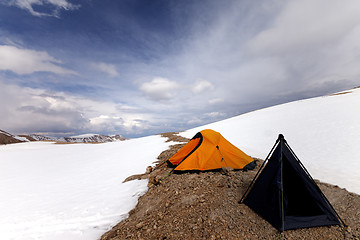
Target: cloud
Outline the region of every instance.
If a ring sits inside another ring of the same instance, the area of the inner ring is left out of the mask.
[[[147,120],[145,120],[142,114],[122,114],[122,117],[114,115],[113,116],[107,115],[102,115],[90,118],[90,127],[93,131],[98,132],[106,132],[108,133],[115,132],[123,134],[131,134],[142,133],[149,128],[149,124]]]
[[[192,93],[193,92],[197,94],[205,91],[210,91],[215,89],[215,88],[212,83],[204,80],[202,80],[197,82],[193,85],[192,89]]]
[[[269,89],[273,91],[276,86],[282,93],[299,97],[312,97],[306,92],[315,92],[314,89],[321,85],[323,86],[317,89],[318,95],[322,90],[324,94],[334,91],[338,91],[348,87],[355,86],[360,76],[360,70],[357,66],[360,59],[357,53],[360,47],[360,6],[358,1],[347,1],[347,5],[338,0],[329,2],[325,0],[307,0],[303,1],[288,1],[269,23],[268,27],[261,30],[245,44],[247,56],[252,63],[261,59],[273,59],[267,63],[263,62],[260,66],[270,69],[273,61],[283,76],[267,74],[269,78],[277,77],[280,81],[275,81]],[[338,85],[336,88],[330,89],[325,85],[332,86]],[[339,88],[339,81],[343,82],[343,88]]]
[[[108,76],[113,77],[117,77],[119,74],[116,69],[115,65],[111,64],[101,63],[101,62],[99,63],[95,63],[91,64],[92,66],[93,67],[101,72],[106,73]]]
[[[213,98],[215,99],[210,99],[209,102],[211,104],[217,104],[225,102],[224,101],[224,99],[222,98]]]
[[[116,127],[114,126],[118,125],[122,125],[123,124],[123,120],[121,117],[115,116],[101,115],[99,116],[93,117],[89,119],[93,130],[97,132],[102,131],[115,131]]]
[[[306,0],[302,1],[290,1],[285,6],[280,13],[274,20],[272,26],[258,33],[249,43],[250,49],[255,53],[265,53],[269,54],[289,52],[300,52],[309,49],[321,48],[325,46],[336,42],[342,39],[355,27],[359,25],[360,19],[360,6],[356,0],[348,1],[346,5],[341,1],[332,1],[330,5],[326,0]]]
[[[152,80],[152,81],[141,84],[140,89],[147,96],[156,101],[163,100],[167,100],[171,98],[176,94],[176,90],[180,87],[178,83],[169,80],[165,78],[157,77]]]
[[[77,9],[81,6],[69,3],[67,0],[11,0],[5,3],[11,6],[16,6],[22,9],[29,11],[32,15],[40,17],[45,16],[59,17],[59,12],[62,10],[68,11]],[[34,10],[35,9],[33,8],[38,6],[46,6],[47,8],[47,12],[42,12]],[[7,1],[5,0],[6,1],[1,1],[3,2]]]
[[[60,92],[18,86],[4,83],[0,78],[0,102],[5,104],[0,104],[1,128],[6,130],[15,134],[28,133],[45,133],[54,136],[63,135],[67,136],[75,134],[94,132],[102,134],[133,134],[142,133],[150,127],[148,120],[154,119],[151,113],[143,113],[137,108],[132,106],[105,101],[101,101]]]
[[[225,116],[225,114],[220,112],[210,112],[212,113],[207,113],[204,115],[212,118],[216,118],[220,117]]]
[[[8,70],[16,73],[21,75],[26,74],[30,74],[36,72],[51,72],[57,74],[72,74],[76,75],[77,73],[73,71],[59,66],[61,63],[61,61],[56,59],[51,56],[46,52],[19,48],[14,46],[4,45],[0,45],[0,70]]]
[[[211,12],[213,17],[208,19],[209,24],[207,28],[196,28],[188,43],[187,48],[174,62],[181,69],[176,72],[184,72],[184,78],[201,76],[217,88],[210,91],[203,91],[202,96],[207,98],[207,104],[212,99],[224,99],[224,104],[228,103],[239,108],[235,111],[228,108],[228,112],[241,112],[239,106],[263,107],[282,102],[321,95],[359,85],[360,73],[360,68],[356,67],[360,60],[358,53],[360,48],[360,6],[357,0],[347,1],[347,5],[339,0],[329,2],[325,0],[315,0],[293,1],[262,1],[258,3],[234,1],[226,7],[212,8]],[[200,92],[201,84],[192,90]],[[211,105],[213,111],[218,111],[215,106]],[[201,11],[208,12],[206,8]],[[245,107],[246,111],[251,109]]]
[[[204,121],[202,119],[195,117],[193,117],[189,120],[187,120],[187,124],[192,125],[200,124]]]
[[[0,105],[1,127],[15,133],[54,132],[72,132],[81,130],[86,126],[87,121],[83,116],[80,110],[76,108],[77,104],[71,100],[68,100],[64,94],[58,94],[39,89],[35,89],[6,84],[0,81],[0,102],[4,103]]]

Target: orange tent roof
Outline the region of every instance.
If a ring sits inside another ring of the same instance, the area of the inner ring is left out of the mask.
[[[169,160],[172,165],[178,166],[173,170],[178,170],[182,171],[187,170],[209,170],[218,169],[224,167],[230,167],[236,169],[241,169],[254,160],[228,141],[219,133],[210,129],[206,129],[198,133],[182,148],[173,156]]]

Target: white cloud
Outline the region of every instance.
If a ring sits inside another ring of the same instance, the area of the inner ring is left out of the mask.
[[[115,116],[103,115],[97,116],[90,118],[90,122],[91,126],[90,127],[95,131],[101,132],[105,131],[109,132],[114,131],[116,131],[116,128],[120,127],[124,132],[130,132],[133,128],[137,128],[143,130],[147,128],[146,123],[145,125],[146,121],[142,118],[145,118],[140,114],[122,114],[123,116],[122,117],[114,115]]]
[[[87,122],[77,104],[76,99],[72,99],[61,93],[50,92],[39,89],[35,89],[6,84],[0,81],[0,102],[5,103],[0,105],[1,127],[15,133],[34,132],[48,132],[55,131],[68,132],[81,130],[86,126]]]
[[[75,10],[79,8],[79,5],[75,5],[70,3],[66,0],[11,0],[6,4],[16,6],[22,9],[29,11],[32,15],[41,17],[44,16],[49,16],[58,17],[60,9],[61,10]],[[34,10],[33,6],[37,6],[35,5],[40,6],[46,5],[51,6],[50,12],[41,12]]]
[[[210,104],[214,104],[223,103],[225,100],[222,98],[213,98],[215,99],[210,99],[209,102]]]
[[[115,77],[119,75],[119,74],[116,69],[115,65],[111,64],[101,63],[102,62],[98,63],[93,63],[92,66],[101,72],[105,73],[109,76],[111,77]]]
[[[123,120],[121,117],[105,115],[98,115],[100,116],[93,117],[89,119],[90,121],[90,127],[93,131],[98,132],[106,131],[115,132],[116,130],[116,126],[120,126],[123,124]]]
[[[199,118],[195,117],[187,121],[187,124],[192,124],[190,125],[196,124],[200,124],[204,121]]]
[[[180,85],[173,81],[167,80],[169,79],[164,78],[156,77],[158,78],[154,78],[151,82],[148,82],[141,84],[140,89],[142,91],[149,97],[154,100],[158,101],[159,100],[166,100],[171,98],[175,96],[176,90],[180,87],[178,86]]]
[[[46,52],[18,48],[14,46],[4,45],[0,45],[0,70],[7,70],[12,71],[18,74],[29,74],[42,71],[45,72],[50,72],[58,74],[72,74],[76,75],[77,73],[73,71],[59,66],[61,63],[61,61],[56,59],[51,56]]]
[[[225,116],[225,114],[220,112],[213,112],[209,113],[204,114],[209,117],[214,118]]]
[[[215,89],[215,88],[211,82],[203,80],[201,80],[197,82],[193,85],[192,90],[193,92],[197,94],[205,91],[211,91]]]

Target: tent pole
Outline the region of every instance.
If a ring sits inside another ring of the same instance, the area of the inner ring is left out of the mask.
[[[281,181],[281,214],[282,230],[283,233],[284,229],[284,224],[285,226],[284,219],[284,214],[285,216],[284,209],[284,194],[283,171],[283,145],[285,141],[283,137],[281,139],[279,135],[280,141],[281,154],[280,157],[280,163]]]
[[[288,148],[300,165],[303,169],[314,184],[315,185],[317,189],[321,194],[324,198],[327,203],[336,215],[343,225],[344,227],[348,227],[347,226],[336,211],[327,198],[316,183],[315,181],[309,173],[305,167],[296,155],[292,149],[287,143],[285,140],[285,143]]]
[[[247,189],[238,203],[241,204],[248,193],[248,192],[252,187],[254,183],[258,176],[265,164],[268,160],[269,157],[277,145],[279,141],[279,138],[278,138],[275,143],[273,147],[267,156],[265,160],[262,164],[257,173],[250,184]]]

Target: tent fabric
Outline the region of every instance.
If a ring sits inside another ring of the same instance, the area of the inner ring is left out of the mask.
[[[219,133],[210,129],[206,129],[198,133],[182,148],[173,156],[168,160],[171,164],[176,166],[175,171],[201,170],[212,170],[224,167],[230,167],[236,169],[242,169],[254,160],[228,141]]]
[[[293,229],[334,225],[341,225],[338,216],[334,209],[314,181],[300,161],[293,152],[281,135],[275,145],[278,144],[272,154],[267,163],[252,186],[252,187],[244,199],[243,202],[280,231]]]

